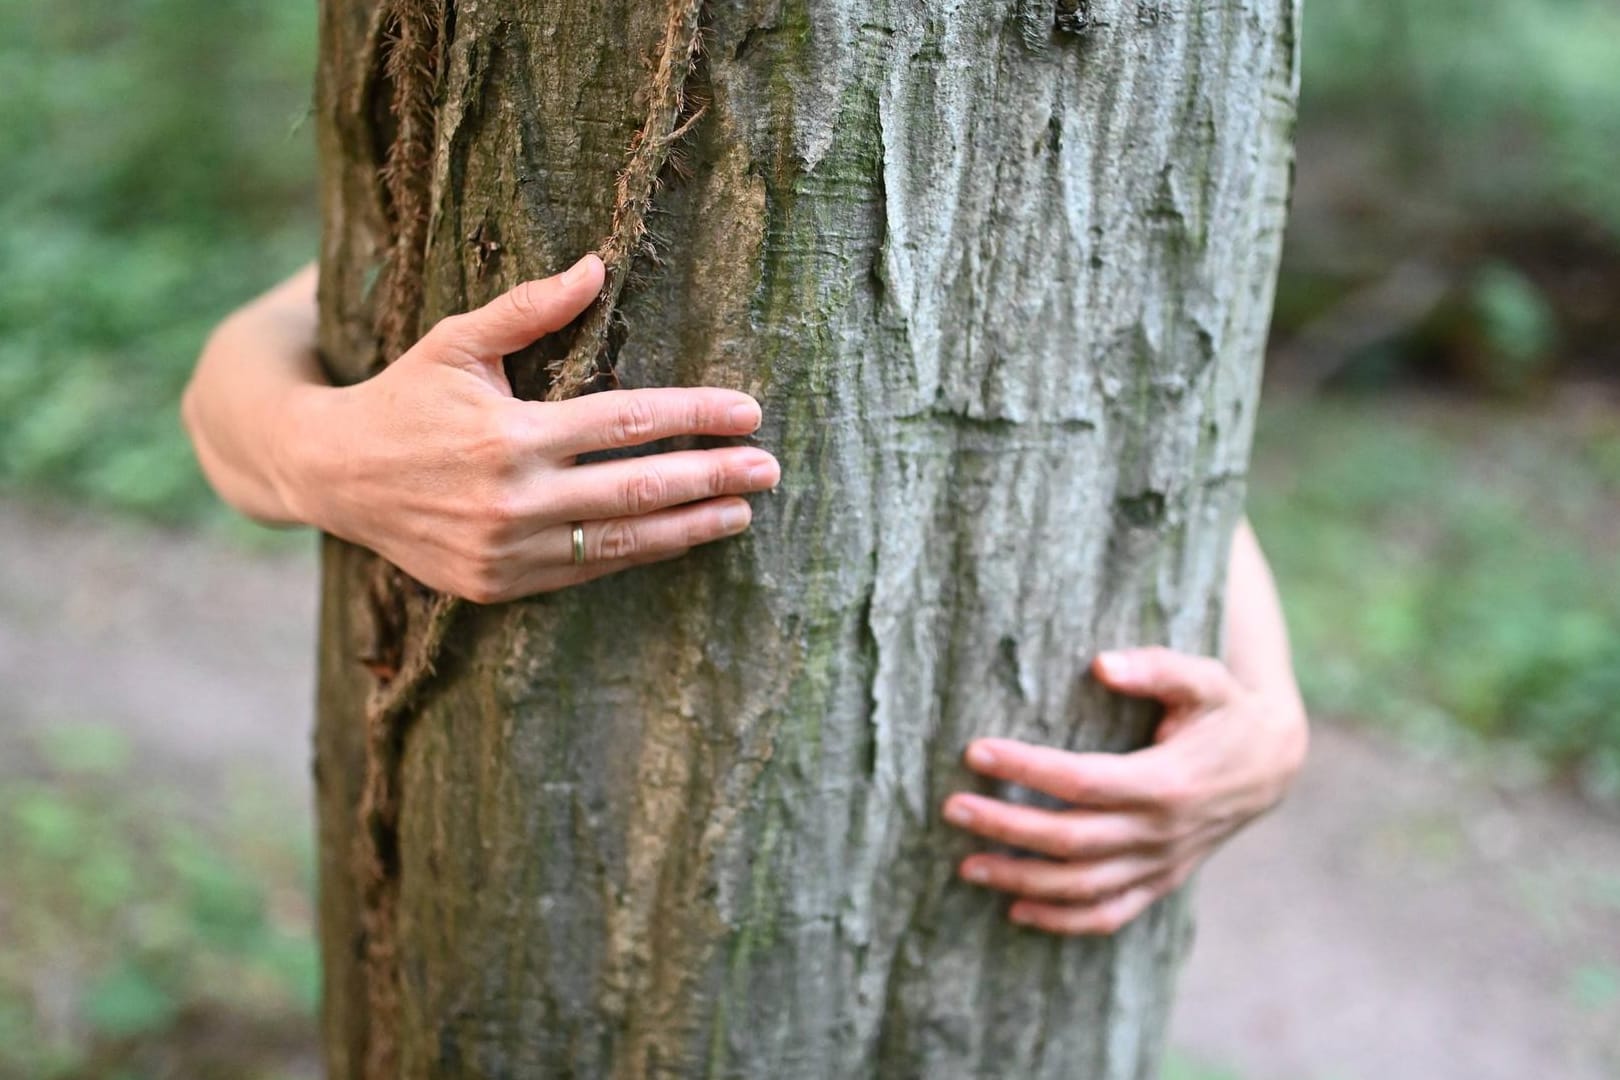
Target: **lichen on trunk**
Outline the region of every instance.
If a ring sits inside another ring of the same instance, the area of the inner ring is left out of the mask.
[[[1222,0],[1206,5],[1093,0],[1081,34],[1032,0],[939,7],[920,0],[748,0],[703,8],[702,50],[683,90],[702,110],[652,201],[649,254],[634,261],[604,341],[624,385],[723,384],[756,393],[766,408],[759,439],[784,461],[781,491],[758,499],[751,534],[681,559],[513,605],[463,610],[414,709],[398,775],[397,1014],[382,1021],[367,1008],[360,895],[349,856],[364,766],[366,555],[327,541],[318,753],[327,1062],[333,1076],[356,1075],[379,1021],[409,1076],[1152,1076],[1188,915],[1175,897],[1112,940],[1063,942],[1008,926],[1001,901],[953,879],[966,843],[937,820],[942,797],[973,782],[958,761],[965,741],[983,733],[1113,751],[1141,744],[1152,716],[1101,694],[1083,672],[1095,648],[1151,641],[1212,649],[1226,542],[1239,507],[1286,197],[1295,81],[1294,0]],[[618,180],[647,122],[672,7],[644,0],[544,6],[532,0],[456,0],[438,74],[419,325],[561,267],[613,234]],[[325,0],[319,110],[326,229],[322,257],[322,352],[336,379],[360,379],[379,362],[375,280],[393,235],[378,175],[379,0]],[[508,360],[518,392],[541,397],[569,336]]]

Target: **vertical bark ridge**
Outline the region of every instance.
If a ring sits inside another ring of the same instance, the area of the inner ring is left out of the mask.
[[[447,17],[447,0],[388,0],[382,28],[385,40],[382,52],[385,82],[392,90],[388,111],[394,127],[380,174],[387,197],[387,208],[393,232],[387,260],[379,286],[382,300],[377,309],[379,334],[385,359],[391,361],[415,343],[422,304],[423,267],[430,214],[429,188],[436,127],[435,97],[443,46],[441,36]]]
[[[439,597],[428,600],[425,627],[414,642],[408,632],[412,611],[422,607],[421,596],[401,572],[378,557],[372,566],[372,640],[368,649],[378,680],[365,714],[365,771],[354,844],[364,946],[364,980],[367,993],[364,1074],[372,1080],[398,1075],[397,1027],[399,1012],[397,916],[399,761],[414,695],[432,670],[434,653],[421,647],[441,640],[454,610]],[[391,362],[413,344],[419,330],[430,207],[431,158],[436,137],[435,101],[449,0],[388,0],[382,11],[384,79],[392,91],[387,110],[394,126],[380,173],[391,236],[375,308],[383,362]]]

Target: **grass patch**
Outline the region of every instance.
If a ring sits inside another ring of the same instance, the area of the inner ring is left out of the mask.
[[[247,1080],[308,1074],[320,974],[313,934],[313,857],[307,828],[265,809],[252,794],[236,794],[223,813],[204,815],[194,797],[140,775],[126,740],[116,730],[94,725],[60,725],[8,749],[0,797],[0,1010],[0,1075],[42,1078],[179,1076]]]

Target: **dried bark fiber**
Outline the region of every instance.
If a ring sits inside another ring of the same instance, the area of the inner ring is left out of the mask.
[[[736,385],[765,401],[763,441],[784,459],[782,494],[759,502],[752,534],[679,561],[519,604],[460,610],[397,747],[396,998],[380,1016],[367,998],[365,907],[350,852],[365,781],[367,555],[332,539],[326,545],[318,754],[327,1066],[335,1077],[361,1074],[371,1029],[386,1028],[396,1073],[410,1076],[1143,1077],[1152,1076],[1187,916],[1177,897],[1113,940],[1062,942],[1009,928],[998,900],[952,879],[965,842],[937,823],[938,801],[970,780],[958,763],[966,739],[984,733],[1116,751],[1142,742],[1153,717],[1100,694],[1082,675],[1096,647],[1152,641],[1210,649],[1227,534],[1239,508],[1287,188],[1296,49],[1293,0],[1221,0],[1205,5],[1098,0],[1063,11],[1043,4],[752,0],[708,6],[701,55],[675,100],[655,93],[675,8],[639,0],[544,6],[532,0],[458,0],[440,46],[420,274],[422,324],[562,265],[625,227],[621,184],[654,131],[679,131],[696,99],[708,109],[687,137],[686,176],[639,204],[663,265],[610,276],[619,313],[591,331],[626,383]],[[322,352],[336,379],[361,379],[383,358],[374,279],[393,241],[389,193],[379,187],[381,18],[377,0],[325,0],[319,95],[324,207]],[[565,337],[508,360],[519,393],[543,397],[574,342]],[[408,610],[404,641],[429,624]]]
[[[371,571],[369,643],[360,660],[378,679],[367,703],[365,777],[356,829],[355,873],[359,881],[368,1023],[365,1032],[365,1076],[378,1080],[398,1075],[399,979],[398,929],[400,762],[416,703],[435,672],[438,655],[462,602],[448,594],[429,595],[379,557]],[[380,173],[391,233],[376,314],[383,358],[398,358],[418,335],[431,163],[444,39],[453,9],[439,0],[391,0],[382,7],[391,134]],[[648,119],[633,139],[628,161],[619,175],[611,231],[599,250],[607,271],[602,294],[576,327],[570,353],[549,367],[548,401],[566,401],[615,376],[606,354],[607,333],[634,260],[644,247],[646,215],[671,148],[698,118],[681,119],[685,108],[684,85],[698,54],[701,0],[671,0],[660,60],[645,94],[650,100]]]
[[[370,623],[360,662],[378,678],[366,705],[364,777],[354,834],[353,856],[358,895],[368,1025],[364,1045],[364,1075],[377,1080],[399,1074],[396,1031],[400,1020],[397,936],[399,779],[400,761],[416,692],[432,671],[434,653],[455,608],[449,598],[429,596],[389,563],[375,557],[367,572],[366,600]],[[386,89],[386,146],[379,174],[386,227],[386,259],[380,268],[375,323],[381,361],[391,361],[405,351],[417,336],[430,208],[431,157],[436,126],[435,101],[449,16],[443,0],[389,0],[378,6],[379,53]],[[424,626],[414,639],[409,632],[413,620]]]

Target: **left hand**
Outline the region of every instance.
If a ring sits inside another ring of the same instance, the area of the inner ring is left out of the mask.
[[[983,837],[1046,857],[974,854],[959,865],[963,879],[1016,896],[1008,915],[1013,922],[1063,935],[1111,935],[1183,883],[1223,841],[1278,803],[1303,761],[1307,741],[1305,711],[1291,684],[1271,689],[1244,686],[1222,662],[1158,647],[1102,653],[1092,666],[1099,681],[1119,693],[1157,699],[1167,707],[1152,746],[1132,754],[1075,753],[1003,739],[976,739],[966,750],[966,763],[976,772],[1054,796],[1072,807],[1055,812],[959,792],[943,806],[946,821]]]

